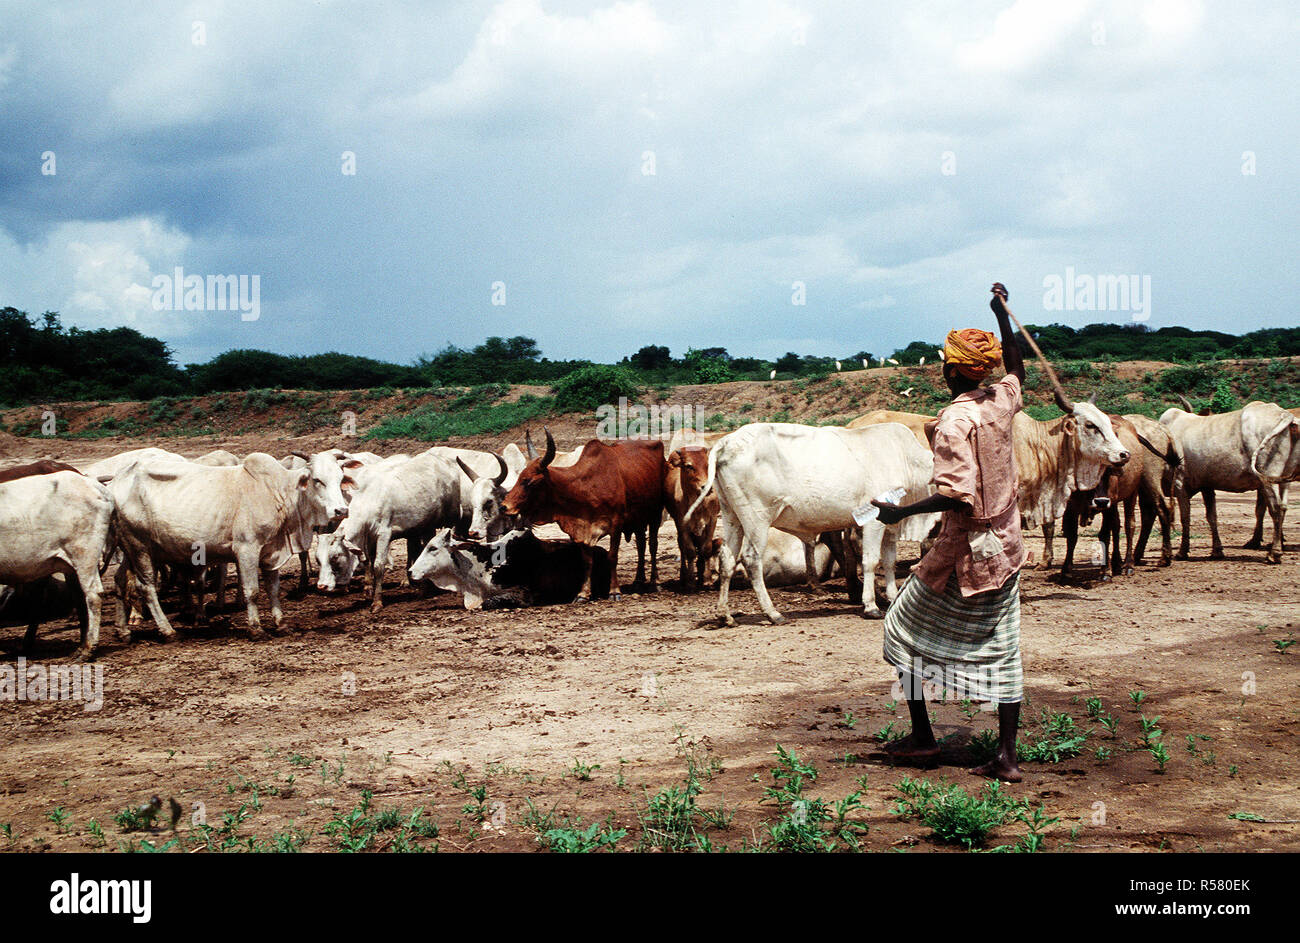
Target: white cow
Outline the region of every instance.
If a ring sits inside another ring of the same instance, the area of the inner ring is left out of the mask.
[[[100,602],[103,589],[99,570],[109,533],[114,504],[107,488],[93,479],[69,470],[49,474],[35,475],[0,484],[0,563],[0,584],[24,585],[60,572],[76,580],[85,599],[85,617],[80,645],[73,656],[79,660],[92,658],[98,645],[100,624]],[[34,625],[23,642],[29,648],[34,636]]]
[[[501,502],[518,477],[518,471],[512,474],[505,458],[494,453],[468,449],[434,446],[422,454],[435,456],[456,464],[464,475],[460,483],[461,529],[473,540],[494,540],[514,526],[500,510]]]
[[[815,427],[786,423],[754,423],[724,436],[710,451],[708,477],[700,502],[716,483],[724,541],[720,556],[718,616],[723,625],[735,625],[728,607],[728,588],[737,560],[744,564],[763,612],[775,625],[785,621],[767,594],[762,567],[769,528],[782,530],[812,545],[822,533],[858,527],[852,512],[891,490],[903,488],[901,503],[911,503],[932,494],[933,458],[904,425],[889,423],[853,430],[840,427]],[[915,515],[899,525],[884,527],[876,517],[862,528],[864,591],[864,617],[882,616],[874,597],[874,576],[878,563],[884,563],[887,599],[892,602],[897,594],[894,569],[900,526],[907,526],[903,539],[919,539],[928,532],[938,515]]]
[[[1253,401],[1240,410],[1203,417],[1175,407],[1165,411],[1159,420],[1177,441],[1184,454],[1184,488],[1177,492],[1182,536],[1176,559],[1188,558],[1190,503],[1192,494],[1202,493],[1212,537],[1211,559],[1223,559],[1224,553],[1218,530],[1215,490],[1234,492],[1259,491],[1274,523],[1274,538],[1265,558],[1271,563],[1281,563],[1283,549],[1282,532],[1288,482],[1300,476],[1300,419],[1276,404]]]
[[[169,460],[185,460],[183,456],[163,449],[151,447],[131,450],[103,459],[81,469],[85,475],[102,483],[108,483],[119,473],[139,461],[160,459]]]
[[[192,460],[195,464],[217,467],[231,467],[239,464],[240,460],[235,454],[223,449],[216,449]]]
[[[321,454],[311,456],[304,468],[290,472],[271,456],[253,452],[240,466],[207,467],[185,462],[155,460],[137,463],[114,478],[109,489],[117,506],[114,531],[127,562],[138,581],[161,635],[168,639],[176,635],[158,600],[157,569],[163,563],[191,565],[198,559],[205,564],[235,561],[246,603],[250,636],[263,637],[256,601],[259,569],[267,581],[274,622],[280,628],[279,570],[289,557],[307,547],[314,530],[349,515],[344,491],[355,484],[331,457]]]
[[[354,499],[346,520],[330,535],[321,535],[319,590],[327,592],[347,588],[363,554],[370,562],[372,585],[372,612],[382,609],[382,585],[387,566],[391,541],[398,537],[408,537],[408,569],[418,555],[418,549],[411,546],[412,540],[421,548],[437,528],[454,526],[460,519],[461,470],[443,458],[425,453],[389,467],[373,466],[368,480]]]

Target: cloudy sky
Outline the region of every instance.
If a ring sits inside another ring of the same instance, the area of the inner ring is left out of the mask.
[[[450,343],[468,347],[490,334],[534,336],[548,356],[616,359],[646,344],[726,347],[736,354],[880,352],[985,319],[988,283],[1007,282],[1016,314],[1030,322],[1131,321],[1131,311],[1046,311],[1045,278],[1077,274],[1150,277],[1150,327],[1176,324],[1239,331],[1297,324],[1300,121],[1300,14],[1294,6],[1178,0],[923,3],[801,2],[305,2],[212,0],[198,3],[5,4],[0,9],[0,302],[87,328],[126,325],[168,340],[184,364],[239,346],[302,354],[337,349],[405,363]],[[153,279],[179,266],[188,274],[259,276],[260,316],[251,322],[230,311],[156,310]]]

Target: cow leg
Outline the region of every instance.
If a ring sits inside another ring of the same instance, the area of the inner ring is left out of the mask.
[[[898,591],[896,579],[896,569],[898,538],[898,531],[896,527],[884,527],[880,543],[879,565],[884,570],[885,584],[885,597],[888,603],[892,604],[898,595]]]
[[[858,567],[861,548],[858,539],[859,547],[856,552],[853,543],[860,533],[857,529],[846,529],[839,535],[838,548],[842,571],[845,577],[849,602],[854,604],[863,602],[864,584],[865,577],[859,578]]]
[[[1073,560],[1078,538],[1079,518],[1077,510],[1072,504],[1068,504],[1063,519],[1063,527],[1066,544],[1066,554],[1061,571],[1061,577],[1065,578],[1072,572]],[[1050,538],[1047,537],[1049,530],[1054,530],[1054,521],[1052,525],[1044,524],[1043,529],[1045,540],[1045,548],[1051,548]],[[1051,566],[1051,549],[1045,549],[1044,566]]]
[[[309,552],[305,550],[298,553],[300,566],[299,579],[299,592],[306,593],[309,589],[310,580],[309,569]]]
[[[694,534],[689,531],[686,521],[682,520],[677,527],[677,540],[679,552],[679,582],[682,589],[690,591],[696,588],[694,567],[697,563],[699,555]]]
[[[89,660],[94,657],[99,642],[102,592],[103,588],[98,568],[98,560],[90,560],[76,570],[76,579],[83,595],[84,619],[81,646],[74,652],[73,659],[79,661]]]
[[[635,535],[635,539],[637,554],[637,567],[634,585],[639,589],[645,589],[645,559],[647,540],[647,534],[645,529],[638,529]]]
[[[882,544],[886,529],[876,521],[872,521],[863,527],[861,532],[862,552],[862,588],[863,618],[877,619],[883,617],[883,613],[877,605],[875,591],[875,581],[877,568],[881,560]],[[888,584],[893,582],[892,575],[886,579]]]
[[[1124,501],[1124,515],[1126,546],[1126,552],[1122,571],[1124,575],[1133,575],[1135,570],[1134,563],[1134,522],[1137,498],[1135,493]],[[1118,543],[1118,536],[1115,542]]]
[[[1140,525],[1134,558],[1134,565],[1142,565],[1148,540],[1156,518],[1155,500],[1144,487],[1139,492],[1137,498],[1140,515]]]
[[[803,541],[803,547],[805,566],[805,577],[807,590],[821,595],[825,592],[818,579],[816,571],[815,556],[816,542]]]
[[[734,626],[736,623],[729,610],[729,588],[739,556],[744,533],[737,518],[724,508],[720,513],[723,537],[719,552],[718,575],[719,596],[717,613],[719,624],[723,626]]]
[[[1270,563],[1281,563],[1283,548],[1282,526],[1285,513],[1286,489],[1286,483],[1265,483],[1265,487],[1260,490],[1260,495],[1266,499],[1267,509],[1274,526],[1274,532],[1271,546],[1266,555],[1266,561]]]
[[[214,588],[214,603],[217,613],[220,614],[224,609],[225,592],[228,573],[228,567],[227,562],[223,560],[217,565],[216,578]]]
[[[758,538],[754,539],[750,534],[746,534],[741,546],[741,559],[746,569],[760,606],[772,625],[781,625],[787,621],[775,607],[765,585],[762,566],[768,532],[766,527],[758,531]]]
[[[1054,563],[1054,555],[1053,544],[1055,532],[1055,520],[1051,521],[1045,521],[1042,525],[1042,529],[1044,541],[1044,555],[1043,564],[1044,568],[1048,568]]]
[[[618,578],[618,557],[621,534],[617,528],[610,533],[610,561],[611,575],[610,600],[621,600],[621,585]],[[581,596],[589,600],[591,595],[592,561],[589,554],[586,577]]]
[[[144,597],[145,603],[157,626],[160,634],[165,641],[176,637],[176,632],[165,615],[159,597],[157,574],[149,557],[145,555],[140,558],[140,568],[137,574],[137,586]]]
[[[387,528],[382,528],[377,536],[371,555],[372,600],[371,613],[378,613],[383,608],[382,591],[383,582],[387,567],[389,553],[392,537],[391,531]]]
[[[39,621],[31,621],[24,634],[21,650],[21,654],[26,657],[30,657],[33,652],[35,640],[39,625]]]
[[[657,593],[658,587],[657,557],[658,551],[658,527],[653,523],[647,526],[647,540],[649,545],[650,559],[650,584],[647,592]]]
[[[1265,488],[1260,488],[1256,494],[1255,515],[1255,525],[1251,538],[1243,545],[1243,549],[1263,549],[1263,522],[1265,511],[1268,505],[1268,501],[1265,495]]]
[[[1181,530],[1180,547],[1174,557],[1178,560],[1185,560],[1189,558],[1190,536],[1190,510],[1192,493],[1185,488],[1175,490],[1175,496],[1177,501],[1179,520]]]
[[[1211,532],[1212,542],[1211,559],[1224,559],[1225,555],[1219,534],[1217,518],[1217,501],[1215,489],[1206,487],[1202,492],[1206,510],[1206,516]]]
[[[266,637],[260,625],[260,618],[256,603],[256,596],[258,589],[258,575],[259,569],[258,548],[254,547],[236,549],[236,567],[246,608],[249,636],[253,639],[261,639]]]
[[[1155,498],[1156,512],[1161,525],[1162,535],[1162,551],[1159,565],[1163,567],[1170,566],[1172,561],[1171,536],[1172,514],[1173,514],[1172,501],[1166,501],[1163,495],[1157,494]]]
[[[265,582],[268,595],[271,605],[271,611],[274,624],[278,631],[283,625],[283,615],[280,600],[280,572],[278,568],[266,567],[261,570],[262,578]]]

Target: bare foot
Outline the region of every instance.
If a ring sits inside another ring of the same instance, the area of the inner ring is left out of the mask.
[[[885,745],[883,750],[894,765],[904,765],[928,767],[936,762],[940,754],[940,747],[931,739],[927,742],[918,742],[914,734],[909,734],[901,739]]]
[[[1000,757],[995,757],[992,761],[970,770],[971,774],[1007,782],[1021,782],[1023,777],[1019,766],[1013,761],[1008,761]]]

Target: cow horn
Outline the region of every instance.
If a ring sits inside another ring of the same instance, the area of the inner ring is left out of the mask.
[[[547,444],[546,452],[541,461],[540,467],[544,468],[548,467],[555,457],[556,451],[556,445],[553,437],[548,428],[544,428]]]
[[[1178,392],[1177,397],[1182,404],[1185,410],[1190,413],[1195,414],[1196,410],[1187,398],[1182,394]]]
[[[536,449],[532,442],[530,429],[526,429],[525,438],[526,451],[529,460],[534,460],[538,457]]]
[[[457,456],[456,458],[456,462],[462,471],[469,479],[473,483],[477,481],[479,476],[465,463],[461,457]]]
[[[1088,403],[1095,405],[1098,393],[1094,392],[1088,399]]]
[[[499,474],[491,480],[496,487],[501,487],[508,474],[509,469],[503,457],[498,454],[494,453],[494,457],[496,458],[499,465]]]
[[[299,451],[291,451],[290,454],[297,457],[301,458],[305,461],[310,462],[310,456]]]

